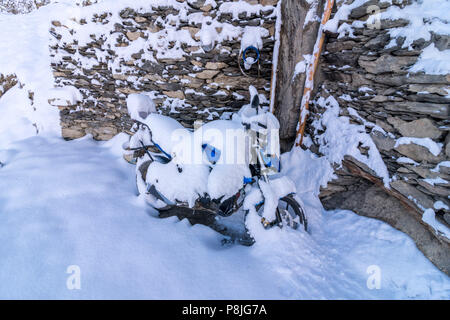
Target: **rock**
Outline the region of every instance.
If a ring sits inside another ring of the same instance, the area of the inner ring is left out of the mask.
[[[433,140],[437,140],[443,135],[443,131],[439,130],[435,125],[433,121],[427,118],[423,118],[409,122],[404,121],[398,118],[392,117],[388,117],[387,120],[391,125],[399,131],[401,135],[405,137],[430,138]]]
[[[185,51],[189,53],[198,52],[200,50],[200,46],[190,46],[186,48]]]
[[[442,175],[442,173],[431,171],[430,168],[427,168],[423,166],[411,165],[405,165],[409,168],[408,169],[418,174],[420,177],[428,179],[432,179],[436,178],[441,175]]]
[[[203,63],[195,60],[191,60],[191,64],[193,64],[193,65],[198,67],[201,68],[203,67]]]
[[[397,180],[390,183],[391,187],[398,191],[400,193],[412,202],[417,204],[421,206],[426,209],[427,208],[433,208],[434,203],[433,199],[432,199],[425,194],[416,189],[415,187],[403,181]]]
[[[164,77],[163,79],[160,75],[156,74],[147,74],[141,78],[147,79],[153,82],[160,82],[164,81]]]
[[[450,215],[449,213],[445,213],[443,217],[445,221],[449,226],[450,224]]]
[[[390,19],[382,19],[380,22],[380,29],[389,29],[393,28],[404,27],[410,24],[410,21],[406,19],[399,18],[394,20]]]
[[[389,34],[381,33],[383,34],[380,34],[376,37],[368,41],[364,46],[365,47],[371,50],[376,50],[383,49],[390,39],[390,38]]]
[[[204,12],[208,12],[212,9],[212,5],[211,4],[207,4],[209,5],[203,6],[199,9]]]
[[[167,96],[171,98],[184,99],[185,99],[185,96],[183,92],[181,91],[163,91],[162,93]]]
[[[375,144],[380,151],[389,151],[393,149],[395,145],[395,140],[389,137],[378,131],[373,131],[370,135]]]
[[[399,167],[397,170],[397,172],[402,173],[411,173],[412,171],[404,167]]]
[[[147,20],[146,18],[141,16],[136,16],[134,20],[139,23],[142,23],[147,21]]]
[[[411,102],[387,103],[384,106],[387,110],[400,113],[404,112],[408,112],[428,115],[434,118],[443,119],[448,119],[449,115],[450,109],[449,105],[432,103],[427,103],[415,102],[409,101]]]
[[[147,27],[147,31],[148,30],[152,33],[156,33],[160,31],[162,29],[155,24],[153,23],[149,23],[151,24]]]
[[[251,78],[247,78],[229,76],[225,75],[222,73],[220,73],[213,79],[211,85],[216,85],[223,88],[232,88],[236,87],[240,88],[244,87],[248,87],[249,85],[253,85],[257,87],[261,87],[264,86],[265,81],[261,78],[257,79]]]
[[[441,34],[433,33],[433,41],[436,47],[439,51],[447,50],[450,49],[450,35],[446,34]]]
[[[199,79],[188,76],[184,76],[183,79],[182,83],[187,87],[190,88],[197,88],[201,87],[204,83],[204,80]]]
[[[86,135],[86,134],[81,128],[77,128],[74,127],[70,128],[62,128],[62,137],[65,139],[77,139],[82,137]]]
[[[450,196],[450,189],[448,188],[442,187],[435,185],[433,185],[423,180],[418,180],[418,184],[420,185],[431,192],[434,195],[439,195],[445,197],[446,197]]]
[[[51,24],[56,27],[60,27],[62,25],[60,21],[52,21]]]
[[[136,40],[142,36],[144,35],[141,32],[137,31],[135,32],[127,32],[126,34],[127,38],[131,41],[135,41]]]
[[[417,61],[417,57],[401,56],[384,55],[373,61],[369,61],[365,60],[360,57],[357,63],[364,68],[367,72],[375,74],[379,74],[389,72],[398,72],[403,70],[404,68],[413,64]]]
[[[191,37],[195,39],[196,38],[195,36],[200,30],[200,28],[192,27],[185,26],[185,27],[180,28],[183,30],[188,30],[191,36]]]
[[[278,2],[278,0],[261,0],[259,1],[261,5],[266,6],[276,6]]]
[[[370,85],[374,82],[364,77],[364,75],[358,73],[354,73],[350,76],[352,76],[352,86],[356,88],[358,88],[362,86]]]
[[[113,74],[112,77],[117,80],[123,80],[123,81],[127,80],[129,76],[124,74]]]
[[[377,95],[373,98],[369,100],[372,102],[379,102],[377,103],[385,102],[389,100],[389,97],[382,95]]]
[[[213,70],[205,70],[201,72],[196,74],[196,77],[200,79],[211,79],[219,73],[219,71]]]
[[[139,91],[138,90],[126,87],[127,88],[119,88],[116,90],[122,93],[127,95],[131,93],[139,93]]]
[[[420,145],[415,144],[411,143],[409,144],[402,144],[395,147],[395,150],[401,154],[417,162],[421,162],[425,161],[429,163],[432,163],[436,164],[444,160],[445,158],[442,153],[440,155],[436,156],[430,153],[428,149]]]
[[[351,10],[350,15],[351,18],[357,19],[367,15],[371,13],[369,9],[370,6],[375,5],[379,8],[386,8],[390,6],[390,2],[381,0],[370,0]]]
[[[178,58],[167,58],[159,59],[159,62],[166,64],[175,65],[180,62],[182,62],[186,61],[186,58],[183,56],[182,56]]]
[[[450,91],[450,86],[438,85],[433,85],[413,84],[409,84],[407,90],[414,93],[425,92],[437,94],[442,96],[446,96],[448,95],[448,91]]]
[[[376,119],[375,124],[377,125],[387,132],[391,132],[390,133],[394,132],[394,128],[392,126],[385,122],[379,119]]]
[[[321,187],[320,190],[319,198],[325,198],[330,196],[331,195],[342,192],[347,190],[348,189],[344,186],[328,183],[325,189]]]
[[[445,146],[444,150],[445,154],[447,157],[448,158],[450,158],[450,132],[449,132],[446,137],[445,142]]]
[[[395,75],[377,75],[373,80],[378,83],[386,85],[395,86],[400,86],[404,84],[445,84],[450,82],[450,75],[444,76],[446,75],[415,74],[399,75],[393,74]]]
[[[63,72],[53,72],[54,77],[64,77],[67,75]]]
[[[106,127],[90,128],[85,131],[91,131],[89,132],[93,135],[94,139],[104,141],[109,140],[113,137],[118,133],[117,128],[110,126],[104,126]]]
[[[220,62],[207,62],[205,68],[207,69],[216,70],[226,68],[228,65],[226,63]]]
[[[205,4],[206,0],[187,0],[188,4],[194,8],[199,10],[204,4]]]

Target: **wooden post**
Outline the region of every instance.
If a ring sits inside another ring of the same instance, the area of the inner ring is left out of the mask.
[[[313,62],[308,65],[307,72],[307,77],[305,81],[305,85],[300,108],[300,112],[295,145],[300,146],[302,145],[307,116],[309,108],[309,103],[310,97],[314,84],[314,77],[318,64],[325,37],[325,34],[323,29],[325,24],[329,20],[334,2],[334,0],[327,0],[327,5],[324,11],[322,18],[321,24],[319,28],[318,35],[314,48],[313,53]]]

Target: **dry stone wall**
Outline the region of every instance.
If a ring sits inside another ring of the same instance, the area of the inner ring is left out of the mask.
[[[160,111],[173,117],[189,128],[196,119],[215,119],[227,112],[235,111],[248,101],[248,85],[254,85],[264,97],[269,97],[275,19],[274,0],[225,1],[177,0],[161,6],[157,0],[147,8],[124,8],[119,12],[98,12],[76,21],[53,21],[51,30],[52,40],[50,51],[56,84],[60,86],[76,86],[84,96],[82,102],[73,106],[60,106],[62,133],[66,139],[78,138],[90,132],[98,140],[107,140],[119,132],[128,130],[131,122],[127,114],[125,100],[128,94],[138,92],[146,93],[153,97]],[[260,51],[259,69],[255,64],[248,72],[248,76],[242,74],[238,64],[242,37],[244,33],[260,36],[263,45]],[[262,96],[262,102],[268,104]]]
[[[339,103],[342,115],[350,117],[352,123],[363,125],[376,145],[391,176],[390,189],[384,187],[382,182],[370,168],[351,157],[346,157],[342,166],[336,169],[337,178],[321,191],[321,199],[326,208],[347,208],[359,213],[383,219],[392,225],[410,234],[424,253],[444,271],[450,272],[450,249],[448,239],[422,221],[423,212],[430,207],[435,211],[437,220],[448,227],[450,226],[450,132],[449,106],[450,102],[450,74],[430,74],[410,72],[409,68],[417,61],[424,48],[433,43],[440,50],[450,50],[450,36],[433,33],[429,40],[419,39],[412,43],[412,49],[402,47],[404,38],[397,38],[395,46],[386,46],[392,40],[389,30],[408,25],[407,19],[380,20],[380,28],[368,28],[362,23],[368,19],[367,6],[376,4],[384,10],[399,4],[371,0],[362,6],[352,10],[347,20],[340,21],[338,25],[352,25],[352,32],[328,33],[328,39],[321,58],[320,69],[322,80],[317,97],[333,96]],[[310,123],[319,118],[324,111],[317,103],[312,103],[313,115],[310,119]],[[434,153],[420,143],[426,142],[439,148]],[[411,214],[416,218],[406,221],[404,215]],[[309,135],[314,136],[313,128],[309,126]],[[424,236],[424,227],[431,231]],[[383,130],[372,130],[376,125]],[[362,154],[368,151],[360,148]],[[374,184],[381,188],[373,188]]]
[[[7,91],[18,83],[17,77],[14,75],[6,75],[0,74],[0,97]]]

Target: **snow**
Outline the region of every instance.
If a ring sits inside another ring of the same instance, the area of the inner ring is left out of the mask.
[[[385,135],[387,135],[386,131],[379,126],[372,122],[366,120],[358,114],[358,112],[354,109],[350,107],[347,107],[347,110],[351,116],[352,116],[359,120],[365,127],[373,129],[370,131],[378,131]]]
[[[50,104],[57,106],[72,106],[77,104],[75,103],[82,101],[83,98],[80,92],[76,87],[72,86],[63,86],[65,87],[52,88],[48,90],[48,96]]]
[[[299,62],[295,65],[294,72],[294,74],[292,78],[292,80],[294,80],[298,74],[304,73],[306,70],[306,65],[305,60],[303,60]]]
[[[183,127],[179,122],[174,119],[170,117],[158,114],[151,113],[142,122],[146,124],[150,129],[152,134],[152,138],[154,142],[161,146],[161,147],[166,153],[170,155],[173,153],[173,149],[180,144],[184,136],[189,135],[188,130]]]
[[[315,137],[319,145],[319,151],[332,163],[340,164],[346,155],[350,155],[360,162],[364,163],[376,173],[383,181],[385,186],[389,189],[389,173],[374,142],[367,133],[364,125],[358,125],[350,123],[349,117],[343,116],[339,116],[340,110],[339,104],[332,95],[327,98],[319,97],[316,102],[326,110],[319,119],[314,121],[312,125],[315,129]],[[363,155],[358,148],[360,146],[368,148],[368,156]],[[319,134],[319,130],[324,132]]]
[[[253,46],[254,47],[260,50],[263,46],[263,43],[262,38],[268,36],[268,32],[265,28],[250,26],[246,26],[243,31],[243,33],[241,39],[240,50],[242,51],[249,47]]]
[[[128,95],[126,102],[127,104],[127,109],[131,119],[138,120],[143,120],[151,113],[156,113],[156,107],[153,101],[148,95],[142,94],[133,93]]]
[[[438,163],[435,168],[431,169],[432,172],[439,172],[439,170],[441,166],[446,167],[450,167],[450,161],[443,161],[439,163]]]
[[[209,175],[207,182],[207,192],[212,199],[218,199],[223,197],[223,201],[224,200],[236,194],[236,191],[242,189],[244,177],[252,177],[248,166],[244,165],[216,164],[212,169]]]
[[[419,165],[418,163],[411,159],[407,157],[400,157],[396,159],[396,162],[402,164],[408,164],[415,165]]]
[[[429,208],[424,211],[422,218],[423,221],[429,225],[434,229],[436,233],[440,233],[444,236],[450,239],[450,230],[447,226],[436,220],[434,210],[430,208]]]
[[[23,124],[29,123],[16,130],[24,130],[28,134],[32,132],[48,135],[60,135],[59,116],[59,110],[48,103],[49,92],[53,87],[54,80],[50,66],[50,59],[48,45],[50,22],[54,16],[64,17],[66,13],[64,9],[68,7],[64,4],[53,4],[27,14],[21,15],[13,15],[0,13],[0,27],[2,38],[0,45],[0,73],[6,75],[15,73],[24,90],[16,90],[10,94],[9,99],[16,99],[22,102],[18,108],[25,108],[25,102],[24,95],[33,92],[33,107],[28,109],[20,115]],[[2,116],[0,120],[0,128],[5,128],[4,121],[10,122],[3,117],[4,110],[0,110]],[[1,143],[5,144],[7,138],[3,137]],[[8,108],[13,108],[11,103]],[[12,97],[13,93],[17,97]]]
[[[263,11],[274,8],[268,5],[264,6],[260,4],[253,5],[243,0],[228,2],[224,2],[219,6],[219,11],[225,13],[231,13],[234,20],[239,19],[239,13],[245,13],[247,17],[252,16],[250,15],[255,14],[259,15]]]
[[[435,177],[437,178],[431,178],[421,179],[424,181],[429,184],[434,186],[436,184],[446,184],[450,183],[446,180],[445,180],[440,177]]]
[[[36,135],[36,127],[32,124],[34,124],[33,110],[30,99],[28,97],[28,92],[17,84],[17,85],[6,92],[0,99],[0,150],[8,146],[10,142]]]
[[[174,159],[165,165],[156,161],[151,163],[147,171],[146,182],[155,186],[157,190],[161,193],[168,199],[174,203],[176,199],[181,202],[187,202],[190,207],[193,207],[195,202],[199,195],[202,195],[207,192],[207,184],[209,172],[209,167],[205,165],[197,164],[177,163],[176,159]]]
[[[324,211],[316,195],[319,185],[327,180],[332,171],[327,165],[328,160],[299,149],[283,156],[284,170],[293,179],[311,225],[310,233],[285,229],[262,230],[264,237],[252,247],[235,246],[224,247],[219,243],[222,236],[203,225],[192,226],[185,220],[179,222],[177,218],[157,219],[153,210],[135,192],[134,167],[121,159],[121,146],[127,138],[122,134],[108,142],[95,142],[89,137],[67,142],[57,138],[33,137],[16,142],[8,149],[9,155],[4,167],[0,169],[0,226],[1,255],[0,272],[0,298],[114,299],[121,298],[220,299],[380,299],[433,298],[448,299],[450,295],[450,279],[436,269],[418,250],[408,236],[377,220],[361,217],[349,211]],[[81,290],[67,290],[67,268],[72,265],[79,266],[81,271]],[[372,265],[380,266],[381,273],[381,290],[369,290],[366,285],[368,275],[367,268]]]
[[[427,74],[440,74],[445,75],[450,73],[450,49],[440,51],[435,47],[434,43],[432,43],[422,51],[417,62],[408,70],[414,72],[419,72],[423,71]]]
[[[276,209],[278,205],[278,199],[279,199],[289,194],[296,192],[296,188],[294,182],[290,180],[287,176],[282,176],[276,179],[272,179],[267,182],[260,180],[259,182],[259,186],[262,192],[264,199],[264,205],[263,212],[262,216],[269,221],[273,221],[275,219],[275,215]]]
[[[240,51],[243,55],[244,50],[248,48],[253,47],[259,50],[261,50],[263,46],[263,42],[262,38],[268,36],[269,34],[268,30],[264,28],[260,27],[250,26],[246,26],[243,31],[241,38]],[[246,70],[249,70],[253,64],[257,62],[257,59],[246,55],[244,62],[244,66]],[[244,59],[244,56],[241,57]]]
[[[324,29],[339,34],[338,39],[344,36],[353,37],[353,27],[361,28],[366,25],[370,27],[382,24],[384,20],[408,19],[409,23],[403,27],[391,28],[388,32],[392,40],[386,46],[388,49],[397,45],[397,40],[402,39],[402,48],[413,49],[412,45],[417,39],[431,40],[433,34],[441,35],[445,36],[450,34],[450,25],[448,17],[448,12],[450,12],[450,1],[434,0],[415,1],[405,6],[392,5],[382,12],[379,8],[373,12],[366,21],[355,20],[351,25],[344,22],[340,26],[338,22],[347,20],[352,10],[363,5],[369,0],[356,0],[349,4],[342,4],[334,15],[325,25]],[[446,74],[450,73],[450,50],[440,50],[435,47],[433,42],[422,51],[418,61],[408,70],[412,72],[424,72],[428,74]]]
[[[412,45],[414,41],[422,38],[426,41],[430,40],[433,32],[434,33],[442,35],[450,34],[450,25],[448,22],[448,13],[450,10],[450,1],[434,0],[426,0],[424,1],[416,1],[402,8],[395,6],[391,6],[386,11],[381,13],[381,19],[389,19],[393,20],[400,19],[407,17],[409,21],[409,24],[403,27],[394,28],[388,31],[392,39],[393,38],[387,47],[393,47],[396,43],[396,39],[401,37],[405,39],[401,47],[406,47],[412,50]]]
[[[324,26],[324,31],[329,31],[334,33],[338,32],[339,25],[339,21],[347,20],[350,14],[353,9],[361,6],[369,0],[356,0],[349,4],[343,4],[344,0],[340,0],[342,1],[337,1],[337,5],[341,5],[340,6],[338,10],[333,16],[333,18],[328,20],[328,21]],[[345,31],[347,30],[342,30]]]
[[[395,146],[396,147],[403,144],[411,144],[411,143],[422,146],[428,149],[430,153],[431,153],[435,156],[439,155],[442,149],[442,144],[437,143],[432,140],[429,138],[424,138],[406,137],[402,137],[398,139],[397,140]]]
[[[449,210],[449,208],[446,204],[441,201],[436,201],[433,206],[434,208],[434,209],[438,210],[443,209]]]

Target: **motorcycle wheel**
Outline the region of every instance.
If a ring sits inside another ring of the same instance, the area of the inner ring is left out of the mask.
[[[277,225],[281,227],[287,225],[294,229],[298,229],[300,223],[303,225],[305,231],[307,231],[308,223],[303,209],[299,203],[294,199],[293,195],[287,195],[287,196],[280,198],[279,201],[276,214],[276,219],[266,225],[270,227]],[[262,213],[263,208],[264,204],[261,204],[256,208],[258,213]],[[297,217],[299,222],[295,221]]]

